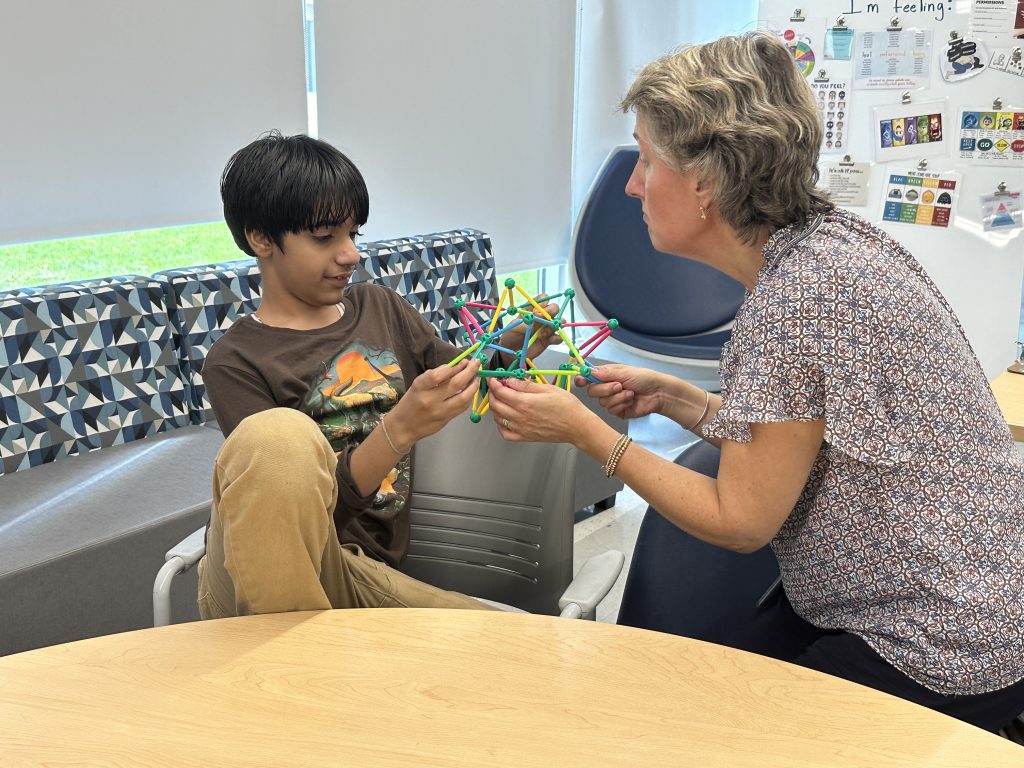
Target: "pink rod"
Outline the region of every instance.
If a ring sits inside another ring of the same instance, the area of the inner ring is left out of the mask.
[[[471,325],[472,317],[465,309],[461,308],[459,310],[459,318],[469,337],[471,342],[475,342],[476,340],[473,329]]]
[[[584,342],[579,349],[581,356],[589,355],[601,342],[611,334],[611,330],[607,329],[596,334]]]
[[[471,313],[463,308],[464,313],[465,312],[466,316],[472,324],[476,331],[479,335],[483,335],[484,332],[479,324]]]

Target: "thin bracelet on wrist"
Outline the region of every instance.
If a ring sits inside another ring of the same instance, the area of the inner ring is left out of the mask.
[[[381,428],[388,444],[392,451],[399,456],[405,456],[411,449],[404,451],[400,451],[395,445],[388,432],[385,420],[385,415],[382,414],[380,421]]]
[[[633,439],[626,434],[621,434],[616,441],[611,450],[605,464],[602,468],[606,477],[612,477],[616,470],[618,464],[630,443]]]
[[[692,432],[698,428],[709,412],[710,396],[709,391],[705,390],[705,402],[703,410],[699,418],[692,426],[686,429]]]

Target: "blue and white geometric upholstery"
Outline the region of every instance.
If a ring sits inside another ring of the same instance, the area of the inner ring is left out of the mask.
[[[391,288],[408,300],[450,343],[459,344],[462,327],[453,303],[457,297],[473,301],[493,301],[498,296],[489,236],[476,230],[461,229],[446,232],[361,244],[362,258],[352,279],[353,283],[371,281]],[[251,259],[164,271],[154,275],[167,285],[173,325],[181,356],[180,365],[190,379],[192,423],[201,424],[213,417],[200,370],[210,347],[239,318],[254,311],[258,305],[261,287],[260,275],[255,260]]]
[[[0,443],[1,475],[111,445],[128,442],[190,423],[185,379],[179,368],[161,283],[148,277],[124,276],[0,292]]]

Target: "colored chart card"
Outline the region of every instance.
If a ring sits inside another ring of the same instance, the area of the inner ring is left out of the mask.
[[[857,32],[857,54],[855,62],[855,87],[859,89],[925,89],[930,81],[930,63],[932,59],[932,31],[913,28]]]
[[[852,93],[849,88],[849,80],[832,80],[824,69],[821,73],[810,81],[822,119],[824,130],[820,154],[845,154],[848,150],[850,99]]]
[[[946,99],[927,102],[883,105],[873,108],[873,144],[876,160],[883,162],[911,157],[921,157],[946,154]]]
[[[931,173],[917,170],[903,173],[890,173],[886,185],[881,218],[885,221],[919,226],[948,228],[952,220],[959,189],[959,174],[954,172],[942,173]]]
[[[992,165],[1019,169],[1024,167],[1024,110],[1000,111],[980,108],[976,110],[966,108],[960,112],[958,154],[960,160],[979,165]]]
[[[808,79],[817,71],[815,66],[820,66],[823,56],[823,41],[827,22],[824,16],[786,20],[788,21],[771,21],[766,22],[768,28],[785,43],[791,52],[798,69]]]

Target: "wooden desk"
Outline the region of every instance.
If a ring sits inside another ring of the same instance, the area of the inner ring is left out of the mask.
[[[992,381],[991,386],[1003,415],[1009,426],[1012,435],[1015,441],[1024,442],[1024,374],[1012,373],[1008,371],[1004,371]]]
[[[798,667],[709,644],[632,628],[530,615],[413,609],[291,613],[171,626],[70,643],[0,659],[0,761],[1,765],[288,766],[588,766],[873,766],[1024,766],[1024,750],[1008,741],[904,701]]]

